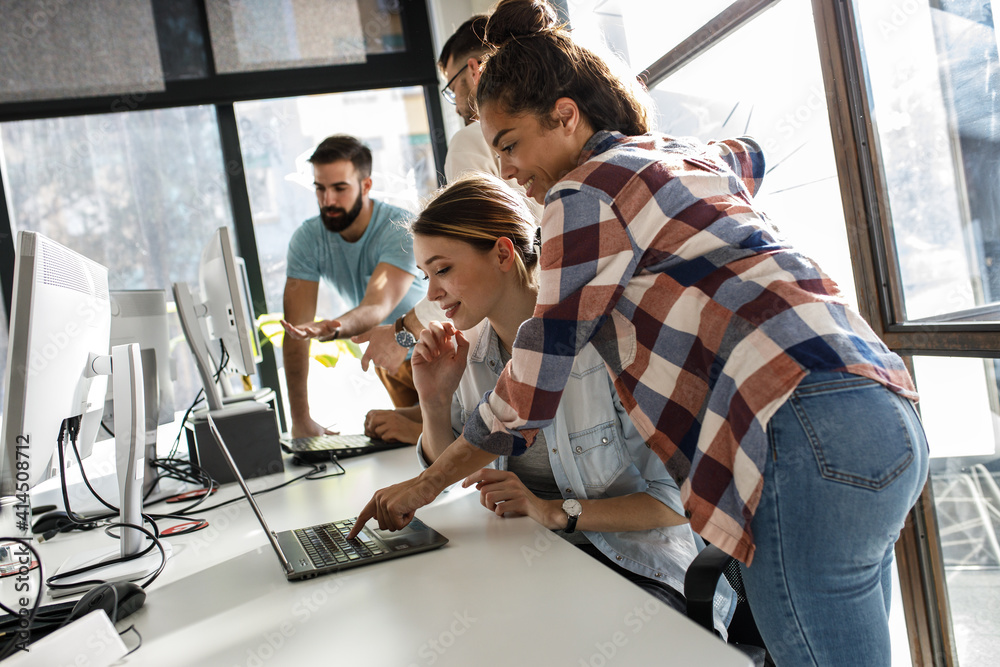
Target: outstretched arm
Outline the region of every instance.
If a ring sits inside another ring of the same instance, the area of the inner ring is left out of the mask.
[[[345,338],[364,333],[383,322],[390,315],[406,294],[416,276],[383,261],[376,266],[368,283],[364,297],[359,305],[339,317],[339,338]]]
[[[376,518],[380,529],[399,530],[411,521],[416,510],[433,501],[444,489],[493,461],[497,457],[475,447],[460,436],[432,465],[416,477],[398,484],[377,491],[359,515],[355,525],[348,537],[353,539],[369,519]]]

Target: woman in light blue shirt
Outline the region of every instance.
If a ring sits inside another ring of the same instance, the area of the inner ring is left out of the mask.
[[[628,418],[598,352],[589,345],[578,355],[554,422],[539,433],[537,443],[520,456],[502,458],[466,478],[464,486],[477,485],[483,506],[503,517],[528,515],[677,609],[684,611],[683,584],[685,570],[698,551],[695,537],[683,515],[679,489],[655,453],[649,449]],[[428,299],[439,303],[452,323],[433,323],[422,334],[412,356],[414,382],[419,394],[424,428],[418,448],[423,465],[429,465],[452,443],[485,392],[491,391],[508,359],[519,325],[532,315],[537,297],[535,223],[523,200],[498,179],[484,174],[460,179],[436,197],[410,226],[417,265],[428,278]],[[720,607],[725,613],[728,597],[720,596]]]

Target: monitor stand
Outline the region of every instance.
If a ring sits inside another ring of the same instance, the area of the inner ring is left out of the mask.
[[[139,344],[113,346],[111,357],[95,357],[92,364],[96,373],[112,375],[115,424],[116,466],[119,485],[119,523],[142,525],[141,515],[145,446],[145,410]],[[161,541],[164,553],[154,547],[147,555],[122,562],[110,562],[140,553],[149,546],[149,540],[139,531],[118,527],[120,549],[101,549],[79,553],[72,556],[57,570],[54,583],[49,585],[50,597],[60,597],[73,594],[92,587],[95,580],[108,582],[140,580],[154,573],[170,554],[170,544]],[[78,574],[66,574],[82,568],[96,566]]]

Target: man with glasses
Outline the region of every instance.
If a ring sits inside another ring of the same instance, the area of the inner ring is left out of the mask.
[[[481,60],[487,49],[484,39],[488,15],[478,14],[465,21],[443,45],[437,64],[447,82],[441,92],[444,98],[455,106],[455,110],[467,124],[450,138],[444,169],[445,177],[449,184],[467,172],[484,172],[500,177],[500,170],[495,152],[485,140],[476,117],[475,98]],[[357,343],[369,343],[361,362],[366,371],[369,363],[392,372],[403,363],[409,349],[427,323],[446,319],[438,304],[423,299],[393,325],[379,326],[351,339]],[[420,424],[413,421],[420,418],[419,407],[410,409],[374,410],[366,415],[365,429],[368,436],[415,443],[420,433]],[[536,219],[540,221],[542,207],[533,200],[525,199]],[[523,194],[523,189],[512,180],[507,183]]]
[[[488,15],[479,14],[474,16],[461,25],[443,46],[437,64],[447,82],[442,91],[444,98],[455,106],[456,113],[464,119],[466,126],[458,131],[450,140],[444,167],[445,177],[449,184],[464,172],[487,172],[499,177],[500,173],[494,150],[487,144],[476,118],[475,95],[479,77],[480,62],[487,49],[484,39]]]
[[[461,25],[457,31],[444,43],[437,65],[448,82],[441,92],[445,99],[455,106],[455,110],[464,120],[467,126],[475,122],[476,116],[474,98],[481,59],[486,50],[484,42],[485,29],[488,17],[481,14],[474,16]]]

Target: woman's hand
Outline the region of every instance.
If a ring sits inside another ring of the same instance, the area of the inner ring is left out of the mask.
[[[377,491],[359,515],[354,527],[348,537],[353,539],[369,519],[376,518],[381,529],[398,530],[408,524],[412,519],[415,511],[434,500],[447,486],[462,479],[472,471],[482,468],[496,459],[496,455],[484,451],[471,444],[460,435],[431,466],[413,479]]]
[[[444,487],[430,482],[424,474],[377,491],[359,515],[354,527],[347,537],[353,540],[370,518],[377,518],[379,529],[386,530],[398,530],[406,526],[413,518],[415,511],[433,501]]]
[[[466,488],[473,485],[480,491],[482,505],[499,516],[528,516],[552,531],[566,528],[566,516],[561,508],[562,500],[543,500],[534,495],[513,472],[484,468],[468,476],[461,485]]]
[[[414,348],[411,358],[414,385],[419,395],[421,403],[437,401],[442,404],[450,405],[452,396],[458,387],[467,363],[469,344],[464,335],[449,322],[431,322],[421,334],[418,342]]]

